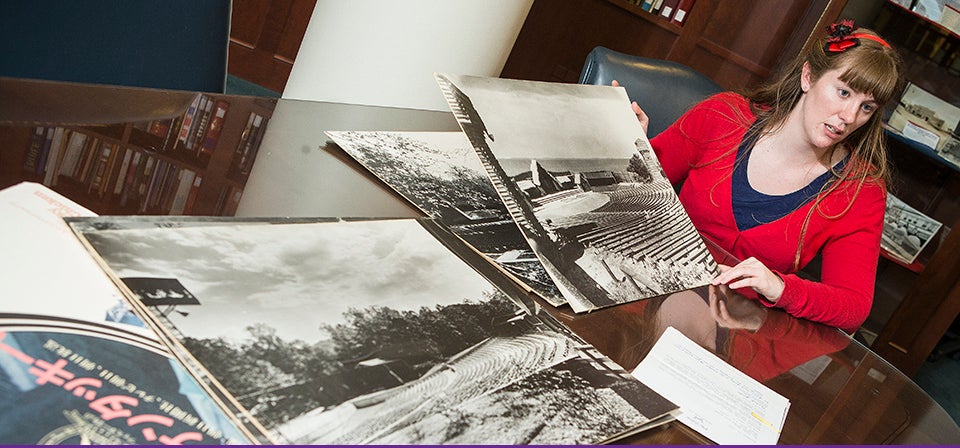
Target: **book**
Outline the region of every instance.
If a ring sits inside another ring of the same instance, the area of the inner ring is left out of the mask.
[[[226,116],[230,106],[229,102],[222,100],[217,100],[215,105],[209,125],[203,137],[197,153],[198,158],[207,158],[211,156],[217,145],[221,132],[226,120]]]
[[[135,188],[138,174],[141,168],[141,160],[144,156],[144,153],[140,151],[134,151],[123,181],[123,186],[120,195],[119,203],[121,207],[125,207],[133,194],[135,193]]]
[[[100,139],[97,137],[90,137],[84,146],[81,157],[82,163],[78,164],[74,172],[70,176],[84,185],[89,185],[95,164],[101,152]]]
[[[682,26],[688,15],[692,9],[695,3],[695,0],[680,0],[672,17],[671,22]]]
[[[88,185],[87,193],[94,192],[102,198],[105,187],[106,179],[109,175],[110,165],[115,156],[115,145],[105,142],[97,148],[96,155],[96,161],[91,169],[92,177]]]
[[[539,82],[445,74],[435,76],[456,119],[478,155],[502,202],[573,311],[583,312],[707,285],[718,273],[717,266],[659,164],[622,88],[607,86]],[[542,114],[543,108],[565,111],[561,114]]]
[[[62,156],[58,155],[61,159],[59,163],[59,168],[56,173],[57,176],[64,176],[73,177],[86,161],[86,155],[89,151],[89,146],[87,146],[87,135],[76,131],[71,131],[67,140],[66,146],[62,149]]]
[[[538,307],[521,287],[433,219],[270,219],[146,217],[91,217],[67,219],[76,236],[131,301],[133,311],[158,332],[195,378],[201,379],[257,439],[272,444],[577,444],[608,442],[673,420],[675,405],[659,396]],[[174,286],[148,289],[160,303],[139,299],[124,282],[132,276]]]
[[[0,230],[5,236],[1,257],[6,279],[0,285],[2,297],[19,297],[23,300],[4,300],[0,306],[0,399],[5,404],[0,411],[0,442],[7,444],[191,444],[248,444],[254,442],[219,406],[154,333],[132,312],[125,297],[64,223],[63,217],[91,217],[95,214],[38,183],[21,183],[0,191]]]
[[[198,115],[201,104],[205,97],[203,94],[197,93],[187,110],[180,118],[179,129],[177,132],[177,146],[182,147],[187,145],[188,139],[195,124],[195,119]]]
[[[59,180],[59,172],[63,157],[64,152],[63,147],[67,144],[67,140],[71,133],[63,128],[56,127],[51,142],[49,153],[46,160],[43,184],[49,186],[56,186]]]
[[[34,128],[33,132],[26,151],[23,168],[26,171],[34,173],[40,168],[41,154],[47,134],[47,128],[40,126]]]
[[[49,153],[53,144],[53,142],[57,134],[57,128],[47,128],[43,144],[41,147],[40,154],[35,173],[39,175],[44,174],[47,167],[47,161],[49,157]]]
[[[196,172],[189,169],[182,169],[178,174],[179,179],[177,185],[169,210],[169,215],[182,215],[186,209],[187,200],[192,189]]]
[[[197,173],[195,176],[184,204],[184,208],[182,214],[188,215],[192,213],[196,200],[198,196],[203,177],[201,173]]]
[[[196,120],[186,145],[186,149],[190,152],[194,154],[198,153],[202,143],[202,139],[209,126],[212,114],[214,101],[211,97],[204,95],[198,108],[198,119]]]
[[[268,120],[261,115],[251,112],[246,126],[242,133],[232,161],[231,171],[234,175],[245,176],[249,174],[256,157]]]
[[[672,19],[679,5],[680,0],[664,0],[661,7],[660,12],[660,16],[668,20]]]
[[[123,158],[116,176],[116,180],[114,184],[114,188],[112,191],[113,195],[120,196],[123,191],[130,166],[132,162],[135,150],[129,148],[125,148]]]

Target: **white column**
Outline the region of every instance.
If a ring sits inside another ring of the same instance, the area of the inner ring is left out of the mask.
[[[287,98],[444,111],[449,110],[433,77],[434,72],[498,77],[534,0],[318,0],[282,97]]]

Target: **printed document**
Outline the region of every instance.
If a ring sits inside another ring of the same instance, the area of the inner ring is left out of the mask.
[[[777,444],[790,404],[787,399],[728,364],[711,352],[695,343],[671,326],[665,332],[632,374],[643,383],[680,407],[680,412],[677,419],[704,436],[721,445]]]

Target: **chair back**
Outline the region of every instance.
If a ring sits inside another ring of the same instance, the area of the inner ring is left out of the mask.
[[[610,85],[613,80],[617,80],[621,86],[625,88],[630,99],[637,102],[649,117],[648,137],[652,138],[661,132],[674,122],[693,105],[710,96],[722,91],[719,85],[704,75],[685,65],[671,61],[635,56],[614,51],[598,45],[589,53],[580,75],[579,84]]]

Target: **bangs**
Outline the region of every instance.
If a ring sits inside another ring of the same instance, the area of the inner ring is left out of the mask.
[[[892,59],[880,51],[861,51],[849,60],[847,70],[838,78],[857,91],[872,95],[877,103],[881,105],[885,104],[892,98],[899,86],[898,68]]]

